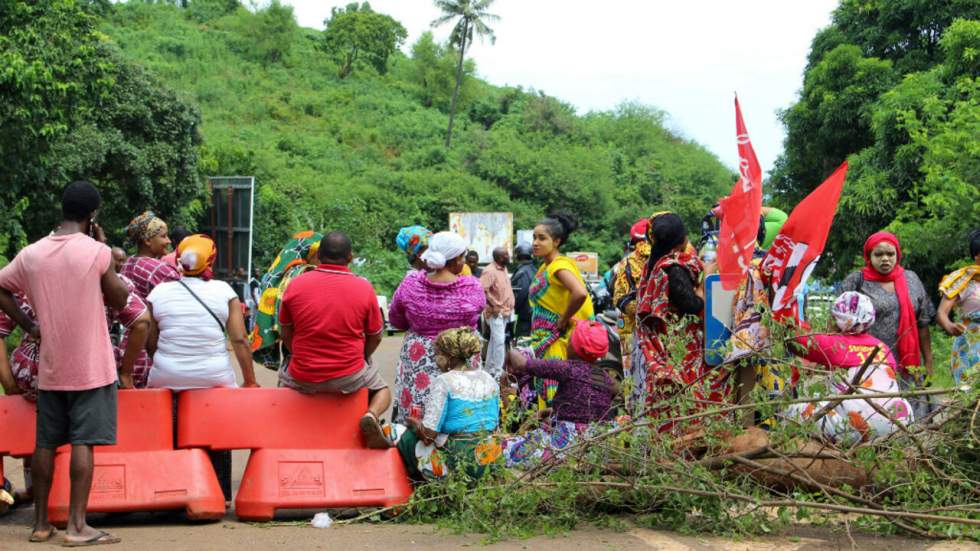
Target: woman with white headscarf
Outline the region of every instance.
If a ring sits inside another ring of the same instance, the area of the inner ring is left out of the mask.
[[[393,422],[404,423],[408,416],[422,418],[422,409],[429,393],[430,385],[441,372],[435,362],[434,340],[442,331],[462,327],[476,328],[479,317],[486,304],[485,294],[479,280],[471,276],[461,276],[467,244],[463,238],[452,232],[441,232],[431,236],[427,248],[420,258],[427,268],[408,274],[393,296],[389,309],[389,322],[406,333],[397,368],[393,413]],[[477,355],[473,361],[480,362]]]
[[[875,321],[875,310],[870,298],[858,292],[849,291],[841,294],[832,306],[831,313],[838,332],[799,337],[793,351],[808,360],[829,368],[826,394],[874,395],[881,393],[894,393],[899,391],[896,375],[896,362],[887,345],[867,332]],[[898,429],[895,423],[910,424],[914,420],[911,406],[907,400],[900,398],[845,399],[816,421],[817,434],[833,442],[848,445],[887,435]],[[793,404],[781,416],[793,422],[806,423],[826,406],[826,401],[804,404]],[[858,381],[861,369],[873,353],[873,358]]]

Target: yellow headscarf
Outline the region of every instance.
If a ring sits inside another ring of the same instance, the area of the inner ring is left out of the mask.
[[[194,234],[183,239],[178,246],[177,253],[182,270],[185,275],[200,276],[204,279],[210,279],[211,269],[216,258],[217,250],[214,241],[208,236],[201,234]]]

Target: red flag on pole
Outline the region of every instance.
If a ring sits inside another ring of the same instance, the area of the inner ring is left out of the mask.
[[[730,195],[720,201],[721,215],[721,224],[718,239],[717,257],[723,289],[730,290],[735,289],[751,263],[759,228],[762,196],[762,172],[743,120],[737,96],[735,100],[737,141],[739,160],[739,179],[734,186]]]
[[[833,220],[847,172],[848,166],[846,160],[837,170],[795,207],[775,239],[761,265],[762,272],[767,275],[773,290],[772,312],[775,320],[791,317],[798,318],[796,291],[803,286],[815,267],[823,251]]]

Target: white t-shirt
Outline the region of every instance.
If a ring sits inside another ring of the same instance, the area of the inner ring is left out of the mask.
[[[236,377],[224,334],[212,315],[179,282],[173,281],[157,285],[146,298],[152,306],[153,316],[159,328],[158,342],[147,384],[148,388],[168,388],[174,390],[237,386]],[[196,294],[221,321],[226,327],[229,314],[229,301],[238,296],[226,282],[215,280],[206,281],[193,277],[185,277],[182,281]]]

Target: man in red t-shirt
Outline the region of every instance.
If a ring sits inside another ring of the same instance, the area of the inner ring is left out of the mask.
[[[391,404],[391,391],[370,359],[382,340],[383,321],[373,286],[365,279],[353,274],[348,267],[353,258],[351,240],[343,232],[330,232],[322,238],[319,248],[320,266],[293,279],[282,298],[279,317],[283,342],[291,352],[290,361],[278,372],[281,385],[306,393],[352,393],[366,387],[369,391],[369,409],[361,419],[360,427],[370,448],[388,448],[390,444],[380,425],[380,418]]]

